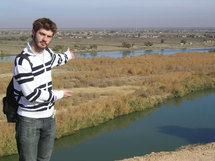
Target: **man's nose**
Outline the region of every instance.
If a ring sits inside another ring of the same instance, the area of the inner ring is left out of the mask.
[[[48,37],[46,35],[44,36],[43,37],[43,41],[47,41]]]

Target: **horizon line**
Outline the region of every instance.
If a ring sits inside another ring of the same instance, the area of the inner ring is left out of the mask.
[[[58,30],[62,30],[77,29],[215,29],[215,27],[69,27],[71,28],[67,27],[63,28],[64,27],[60,27],[59,29],[58,27]],[[6,28],[1,28],[0,26],[0,30],[30,30],[33,28],[12,28],[14,27],[8,28],[10,27]]]

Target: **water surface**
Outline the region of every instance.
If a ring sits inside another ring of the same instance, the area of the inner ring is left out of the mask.
[[[144,50],[126,51],[117,51],[103,52],[85,53],[78,53],[74,55],[77,57],[89,58],[98,57],[103,57],[120,58],[126,56],[130,57],[135,56],[145,55],[150,54],[157,54],[170,55],[176,53],[180,53],[197,52],[207,52],[214,48],[187,48],[185,49],[170,49],[152,50]],[[16,56],[3,56],[5,57],[0,57],[0,62],[7,61],[14,61],[15,57]]]
[[[64,138],[56,142],[55,150],[51,161],[56,161],[62,159],[65,161],[75,160],[76,161],[83,161],[87,160],[92,161],[111,161],[145,154],[153,152],[166,151],[173,150],[183,145],[202,143],[206,143],[215,141],[215,116],[214,118],[215,110],[214,103],[215,95],[213,90],[190,94],[185,97],[167,101],[164,105],[154,107],[154,109],[146,110],[142,112],[135,113],[113,120],[98,127],[83,130],[79,133]]]

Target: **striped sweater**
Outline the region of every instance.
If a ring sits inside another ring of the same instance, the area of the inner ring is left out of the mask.
[[[71,54],[69,51],[61,54],[57,54],[53,53],[50,49],[46,49],[40,54],[35,54],[32,50],[29,43],[24,49],[21,54],[26,54],[29,60],[22,57],[16,57],[13,69],[13,75],[14,73],[13,81],[15,90],[15,94],[18,99],[18,94],[21,90],[22,95],[18,103],[19,105],[18,112],[17,110],[18,115],[27,117],[32,118],[46,118],[52,116],[54,112],[54,105],[55,101],[62,98],[64,94],[62,90],[56,91],[58,90],[52,90],[52,84],[51,69],[54,67],[65,64],[68,60],[72,59]]]

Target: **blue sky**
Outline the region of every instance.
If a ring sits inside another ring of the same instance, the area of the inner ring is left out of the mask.
[[[0,28],[31,28],[34,20],[41,17],[47,17],[56,22],[58,28],[130,28],[130,27],[134,28],[163,27],[215,27],[215,22],[214,18],[215,14],[215,0],[36,0],[0,0]]]

